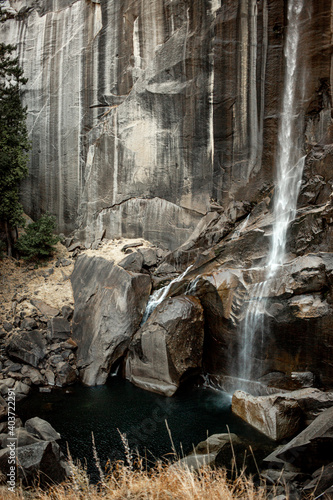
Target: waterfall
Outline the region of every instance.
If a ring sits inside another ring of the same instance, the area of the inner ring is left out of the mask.
[[[304,0],[289,0],[287,17],[288,23],[284,53],[285,61],[285,75],[281,116],[279,125],[276,161],[276,186],[274,198],[274,220],[273,224],[270,251],[263,270],[265,277],[261,282],[254,285],[251,290],[252,295],[249,301],[244,320],[238,361],[239,365],[238,372],[240,378],[247,380],[254,378],[259,367],[255,356],[263,347],[266,335],[264,321],[266,306],[272,280],[283,263],[285,258],[288,226],[295,216],[298,195],[301,183],[305,157],[301,157],[301,152],[297,145],[295,126],[298,118],[296,111],[296,77],[297,71],[300,15],[303,7]]]
[[[193,266],[194,265],[190,265],[182,274],[175,278],[167,285],[155,291],[150,297],[145,310],[140,326],[142,326],[147,320],[156,307],[164,300],[165,300],[167,296],[172,285],[177,282],[181,281]]]

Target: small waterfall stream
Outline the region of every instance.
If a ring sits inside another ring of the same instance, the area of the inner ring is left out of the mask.
[[[167,285],[155,291],[150,297],[148,302],[141,323],[141,327],[145,323],[151,314],[158,305],[164,300],[165,300],[172,285],[177,282],[181,281],[193,266],[194,265],[190,265],[183,273],[175,278]]]
[[[259,370],[257,355],[262,349],[266,334],[264,321],[267,299],[272,281],[278,270],[284,263],[287,239],[287,232],[289,224],[295,217],[297,200],[301,183],[305,157],[302,157],[300,149],[297,145],[296,128],[297,113],[296,92],[296,81],[298,58],[300,15],[303,8],[304,0],[288,0],[288,23],[284,54],[285,60],[285,75],[282,108],[278,134],[278,146],[276,160],[276,186],[274,204],[274,220],[272,229],[271,246],[264,269],[265,279],[252,287],[251,294],[244,320],[238,362],[238,374],[241,379],[248,380],[254,379]]]

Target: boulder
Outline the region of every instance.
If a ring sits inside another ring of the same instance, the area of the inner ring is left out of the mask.
[[[284,395],[282,396],[296,401],[300,407],[302,411],[303,415],[303,419],[307,422],[314,420],[322,411],[333,406],[333,392],[324,392],[318,389],[314,388],[307,388],[282,394]]]
[[[288,400],[297,402],[302,412],[302,423],[307,423],[313,420],[324,410],[333,406],[333,392],[324,392],[316,388],[306,388],[288,392],[276,393],[268,397],[266,401],[277,397]]]
[[[1,380],[0,381],[0,393],[2,396],[6,396],[8,392],[9,389],[14,387],[15,381],[12,377]]]
[[[26,429],[21,427],[22,428],[16,428],[15,426],[15,431],[14,431],[16,442],[16,447],[18,448],[20,447],[29,445],[40,442],[40,439],[36,437]],[[0,437],[0,447],[4,449],[8,446],[8,442],[12,441],[13,439],[12,435],[6,434],[1,434]]]
[[[328,490],[332,487],[331,494],[333,493],[333,463],[330,464],[317,470],[312,474],[312,478],[310,482],[309,481],[303,489],[306,494],[315,493],[315,496],[318,497],[326,492],[327,492],[327,497],[329,492]]]
[[[25,377],[29,378],[34,385],[40,385],[44,382],[44,378],[40,372],[40,371],[30,366],[26,365],[25,364],[22,368],[21,372]]]
[[[48,385],[54,386],[55,384],[55,375],[53,371],[49,369],[47,370],[45,370],[45,377]]]
[[[296,434],[300,427],[301,423],[301,409],[296,401],[279,394],[255,397],[243,391],[236,391],[232,398],[232,412],[238,416],[271,439],[277,441],[290,437]]]
[[[151,288],[151,281],[148,275],[131,273],[103,258],[85,255],[81,255],[77,260],[71,278],[75,303],[75,309],[73,321],[73,339],[78,344],[77,357],[77,364],[83,384],[92,385],[104,384],[112,366],[124,353],[127,348],[131,338],[139,327],[149,296]]]
[[[9,366],[8,367],[8,373],[13,373],[20,372],[22,368],[22,364],[18,363],[14,363]]]
[[[305,429],[292,440],[281,448],[277,453],[277,458],[290,463],[294,466],[300,467],[303,471],[313,472],[323,466],[330,464],[333,460],[333,406],[323,412]]]
[[[314,387],[315,383],[315,378],[313,373],[311,372],[292,372],[291,374],[291,378],[293,382],[301,388]]]
[[[234,434],[222,433],[224,434],[214,434],[198,444],[192,452],[182,459],[176,462],[175,466],[184,468],[183,467],[195,470],[199,470],[203,466],[215,466],[216,462],[215,461],[218,454],[223,450],[229,449],[230,459],[232,458],[232,446],[241,444],[241,440]],[[230,466],[230,463],[224,463],[223,466]]]
[[[158,261],[157,250],[156,248],[143,248],[145,249],[140,249],[139,251],[143,257],[143,265],[147,267],[151,267],[156,265]]]
[[[61,362],[56,365],[56,385],[61,386],[65,386],[70,385],[76,382],[77,380],[77,376],[76,372],[69,363],[65,362]]]
[[[275,485],[280,483],[284,484],[289,483],[296,481],[302,481],[306,480],[308,476],[299,472],[292,471],[271,469],[268,469],[261,472],[260,477],[269,485]]]
[[[66,318],[62,317],[55,317],[50,320],[48,324],[49,334],[49,339],[53,341],[56,340],[67,340],[71,335],[71,326],[69,322]]]
[[[7,402],[5,400],[1,395],[0,397],[0,421],[7,418],[7,414],[8,410]]]
[[[128,255],[118,263],[119,266],[128,271],[135,272],[133,273],[138,273],[141,271],[143,263],[143,256],[138,252],[132,252],[132,253]]]
[[[47,303],[41,300],[37,299],[33,299],[29,302],[34,306],[40,311],[43,316],[47,317],[51,317],[55,316],[59,313],[58,309],[48,305]]]
[[[36,368],[40,362],[46,357],[46,343],[41,332],[37,330],[34,330],[30,332],[20,332],[13,335],[10,339],[7,346],[7,352],[10,357],[17,360],[31,365]]]
[[[13,330],[13,326],[10,322],[6,321],[4,321],[2,327],[3,325],[3,329],[8,333],[12,331]]]
[[[30,330],[36,329],[38,327],[37,323],[34,318],[30,317],[27,317],[22,320],[21,325],[20,324],[21,329],[29,331]]]
[[[16,381],[15,385],[14,386],[14,391],[18,394],[28,395],[31,389],[30,386],[20,381]]]
[[[31,484],[35,482],[37,477],[41,484],[50,484],[63,481],[69,474],[69,468],[57,443],[46,441],[42,441],[17,448],[17,461],[18,465],[17,472],[17,478],[22,480],[26,484]],[[10,454],[9,448],[0,451],[0,468],[4,473],[8,473],[8,458]]]
[[[125,377],[139,387],[168,396],[173,395],[179,386],[182,379],[188,374],[201,367],[204,335],[203,309],[198,299],[190,296],[179,296],[163,301],[154,311],[146,322],[134,336],[129,346],[129,350],[126,360]]]
[[[66,305],[61,308],[61,313],[64,318],[69,321],[72,319],[74,311],[72,307]]]
[[[230,478],[234,472],[246,470],[247,473],[254,474],[257,472],[258,463],[262,454],[254,445],[239,438],[236,434],[230,433],[224,433],[211,435],[205,440],[199,443],[191,453],[174,464],[177,466],[198,470],[203,466],[220,467],[226,469]],[[253,445],[255,449],[252,449]]]
[[[47,441],[55,441],[61,439],[61,437],[59,433],[55,431],[55,429],[46,421],[38,417],[34,417],[26,421],[25,426],[26,431],[35,436],[39,439]]]

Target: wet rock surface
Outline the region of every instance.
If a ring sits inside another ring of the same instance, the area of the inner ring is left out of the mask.
[[[199,300],[190,296],[180,296],[164,301],[159,305],[140,329],[134,336],[128,348],[128,352],[125,362],[125,377],[139,387],[169,396],[175,392],[186,375],[199,370],[202,364],[202,353],[204,337],[203,320],[203,310]]]

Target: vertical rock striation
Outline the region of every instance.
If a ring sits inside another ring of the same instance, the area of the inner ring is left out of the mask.
[[[280,111],[283,80],[283,49],[286,22],[285,3],[281,0],[206,0],[148,0],[144,2],[125,0],[53,0],[46,3],[40,0],[5,0],[8,19],[1,28],[0,39],[17,44],[20,61],[29,80],[24,97],[29,113],[28,125],[33,146],[30,165],[30,176],[23,186],[22,197],[26,211],[34,218],[46,209],[57,214],[59,229],[68,232],[76,228],[78,236],[89,245],[104,228],[107,236],[141,236],[174,249],[186,240],[202,216],[211,210],[211,199],[226,207],[234,200],[254,201],[263,189],[273,181],[278,115]],[[306,140],[309,144],[321,141],[330,125],[331,34],[330,19],[332,2],[310,0],[302,16],[301,41],[306,66],[299,65],[307,76],[301,111],[307,115]]]

